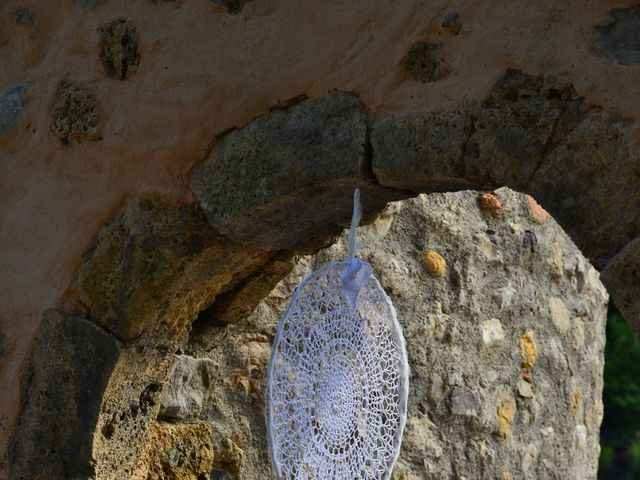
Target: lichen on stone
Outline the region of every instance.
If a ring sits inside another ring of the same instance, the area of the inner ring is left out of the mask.
[[[111,77],[121,80],[127,79],[136,69],[140,62],[140,55],[138,50],[139,38],[138,28],[132,22],[122,19],[118,19],[104,26],[99,29],[100,37],[101,59]]]
[[[175,206],[155,199],[129,199],[118,216],[102,229],[94,248],[87,253],[85,262],[80,269],[77,282],[79,289],[81,306],[96,322],[123,339],[134,338],[157,320],[175,329],[180,329],[194,320],[198,312],[208,306],[219,292],[264,263],[268,257],[266,253],[255,249],[248,251],[223,237],[210,227],[201,211],[193,205]]]
[[[151,438],[151,459],[147,478],[157,480],[196,479],[208,478],[213,467],[214,453],[211,441],[211,425],[206,422],[197,422],[190,424],[179,424],[159,423]]]
[[[99,112],[95,95],[79,85],[63,82],[58,86],[57,99],[53,109],[51,129],[64,145],[81,142],[85,139],[90,138],[97,132],[99,119]]]
[[[446,62],[442,50],[442,44],[422,42],[413,46],[409,52],[406,58],[407,69],[414,78],[425,83],[438,81],[449,73],[449,67]]]

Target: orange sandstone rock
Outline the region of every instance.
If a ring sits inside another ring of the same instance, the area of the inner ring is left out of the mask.
[[[516,413],[516,401],[512,398],[506,398],[501,403],[497,410],[498,422],[498,433],[501,438],[506,439],[511,438],[511,429]]]
[[[443,277],[446,269],[446,262],[444,258],[434,250],[428,250],[423,257],[424,262],[426,266],[427,270],[431,276],[436,277]]]
[[[537,359],[537,348],[536,344],[534,340],[534,336],[533,331],[527,330],[520,338],[520,349],[522,360],[521,364],[522,368],[531,368],[534,366]]]
[[[529,195],[527,195],[527,200],[528,200],[532,216],[537,222],[541,224],[545,222],[550,216],[548,212],[532,197]]]
[[[495,217],[499,216],[502,206],[500,199],[493,193],[486,192],[478,196],[478,202],[480,207],[485,214]]]

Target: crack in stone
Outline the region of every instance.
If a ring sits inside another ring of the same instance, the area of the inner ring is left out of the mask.
[[[570,100],[568,97],[562,104],[560,113],[555,121],[548,139],[542,150],[541,156],[532,172],[528,176],[523,185],[528,185],[532,182],[540,168],[541,168],[545,161],[559,143],[554,143],[554,138],[560,123],[567,109]],[[567,133],[570,133],[576,127],[574,127]]]

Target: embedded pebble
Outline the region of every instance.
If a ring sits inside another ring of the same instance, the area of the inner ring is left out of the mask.
[[[426,267],[429,274],[434,277],[443,277],[447,266],[445,259],[438,253],[434,250],[428,250],[423,256],[424,263]]]

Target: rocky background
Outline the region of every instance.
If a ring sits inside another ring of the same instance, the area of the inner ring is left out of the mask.
[[[292,0],[66,0],[58,2],[10,0],[0,3],[0,273],[0,478],[146,478],[160,475],[163,463],[153,448],[179,443],[185,451],[209,438],[212,424],[156,424],[160,410],[177,354],[195,356],[185,341],[210,322],[226,325],[244,321],[292,269],[296,259],[330,246],[350,220],[352,186],[359,176],[364,200],[364,224],[372,222],[388,203],[426,193],[472,190],[490,192],[504,185],[532,195],[550,213],[598,272],[611,297],[633,329],[640,336],[640,128],[640,41],[640,7],[632,0],[510,2],[461,0],[330,2],[308,5]],[[443,272],[452,290],[442,296],[443,315],[449,315],[444,298],[465,286],[450,254],[434,247],[422,253],[433,275]],[[486,428],[491,401],[463,377],[461,395],[479,406],[469,429]],[[229,457],[223,470],[232,472],[237,450],[212,444],[195,454],[194,463]],[[547,306],[559,320],[581,316],[559,293]],[[514,333],[529,350],[540,343],[534,326]],[[532,253],[543,242],[534,228],[520,239]],[[254,388],[246,375],[235,375],[243,390]],[[590,275],[575,272],[576,285],[589,285]],[[491,195],[482,200],[488,212],[498,207]],[[509,326],[494,314],[483,321],[499,320],[506,340]],[[585,348],[598,347],[585,328]]]
[[[457,194],[434,194],[392,204],[372,225],[358,229],[359,256],[372,264],[378,278],[394,302],[406,337],[411,371],[409,415],[400,458],[393,479],[595,479],[599,452],[599,428],[602,418],[602,379],[607,295],[596,273],[560,227],[528,197],[503,188],[492,195],[468,191]],[[152,464],[153,478],[223,478],[272,479],[266,447],[264,416],[265,369],[278,320],[299,281],[326,262],[346,258],[348,241],[344,233],[337,243],[313,256],[300,257],[292,271],[261,301],[251,316],[232,325],[221,325],[214,317],[201,316],[179,354],[160,408]]]

